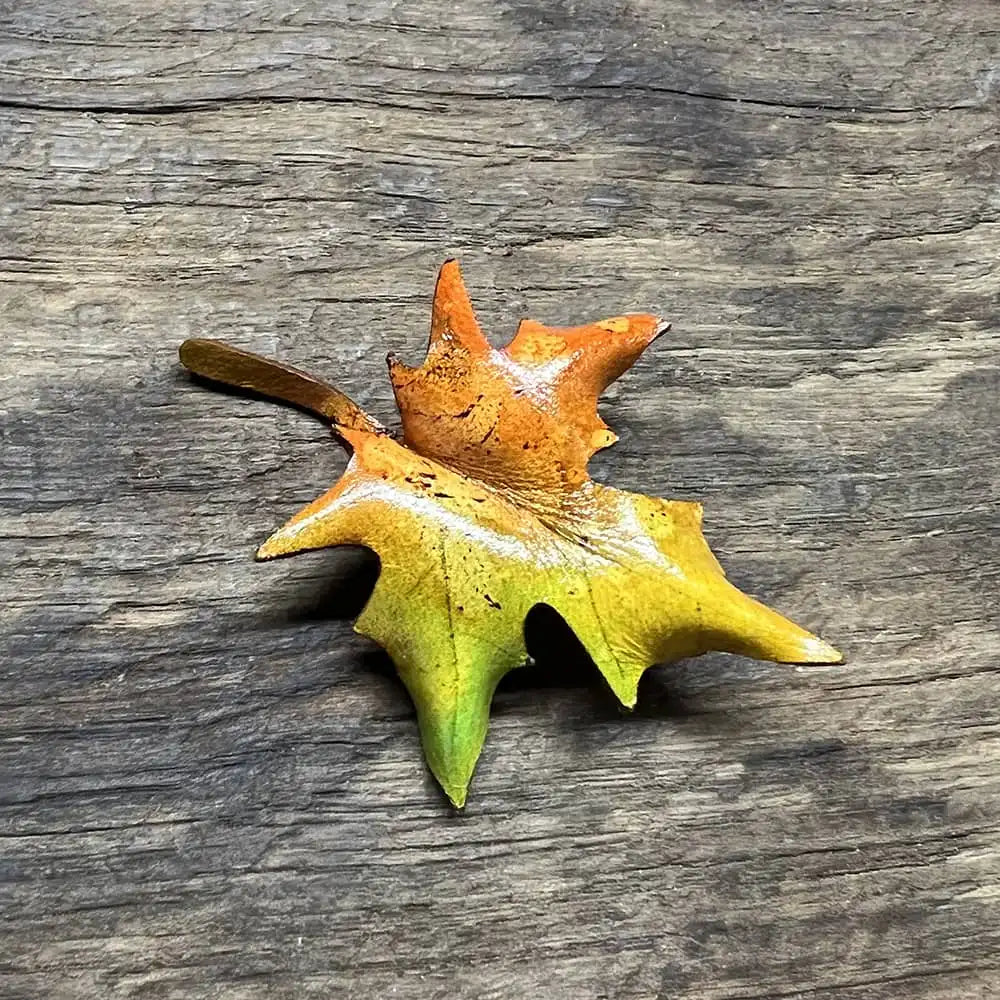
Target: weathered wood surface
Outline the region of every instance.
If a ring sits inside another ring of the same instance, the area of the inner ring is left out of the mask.
[[[1000,10],[991,0],[866,4],[674,2],[230,3],[0,3],[2,574],[0,721],[0,996],[14,998],[359,997],[966,1000],[1000,993],[1000,628],[997,623],[1000,345]],[[651,672],[634,716],[624,715],[559,632],[539,630],[540,666],[504,684],[467,813],[454,816],[423,770],[411,708],[384,656],[349,628],[372,572],[356,554],[326,553],[263,567],[250,561],[256,543],[336,476],[344,461],[323,427],[296,413],[194,386],[177,368],[175,347],[188,335],[216,336],[329,375],[385,420],[393,417],[383,355],[421,356],[436,265],[459,254],[485,325],[502,339],[522,314],[560,324],[632,310],[662,311],[675,328],[608,396],[603,411],[623,440],[595,464],[598,477],[632,489],[707,502],[707,533],[736,581],[845,649],[849,665],[802,671],[716,655]]]

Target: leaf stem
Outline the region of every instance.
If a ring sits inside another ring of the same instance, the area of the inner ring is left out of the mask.
[[[179,350],[180,362],[194,374],[216,382],[254,392],[270,399],[288,403],[311,413],[338,428],[361,430],[376,434],[388,433],[379,423],[346,395],[327,383],[295,368],[232,346],[222,341],[196,338],[184,341]]]

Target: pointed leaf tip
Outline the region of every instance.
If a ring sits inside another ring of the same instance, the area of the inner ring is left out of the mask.
[[[834,647],[816,636],[811,636],[803,640],[802,647],[804,657],[801,663],[834,665],[844,663],[844,658],[842,653]]]
[[[428,345],[428,355],[439,349],[446,351],[455,346],[474,353],[489,350],[489,345],[479,325],[457,260],[449,259],[440,268],[433,296],[430,338]]]
[[[254,559],[259,562],[268,561],[278,557],[280,553],[276,551],[270,538],[257,548],[254,554]]]
[[[467,801],[468,785],[464,786],[442,786],[453,807],[457,810],[463,810]]]

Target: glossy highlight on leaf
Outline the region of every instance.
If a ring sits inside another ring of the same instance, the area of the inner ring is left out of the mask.
[[[379,581],[354,627],[386,648],[415,704],[427,763],[453,804],[461,808],[486,736],[491,699],[501,677],[527,660],[523,623],[533,606],[547,604],[566,619],[623,705],[634,706],[640,676],[651,665],[718,650],[784,663],[840,663],[840,652],[730,584],[701,533],[702,505],[623,492],[591,481],[586,468],[593,453],[618,439],[597,413],[598,397],[666,327],[655,315],[631,314],[577,327],[552,328],[524,319],[506,348],[492,348],[478,325],[456,261],[443,264],[434,294],[430,340],[423,364],[412,368],[390,357],[389,373],[402,420],[402,441],[396,439],[338,390],[302,372],[212,340],[187,340],[180,350],[182,364],[199,375],[292,403],[327,420],[352,455],[341,480],[267,539],[256,556],[268,559],[336,545],[362,545],[374,550],[381,562]]]

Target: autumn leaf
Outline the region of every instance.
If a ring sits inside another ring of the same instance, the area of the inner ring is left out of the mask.
[[[651,498],[595,484],[586,473],[591,454],[617,440],[597,412],[598,397],[666,327],[654,316],[635,314],[572,328],[550,328],[525,319],[504,349],[492,348],[475,319],[456,261],[441,268],[434,297],[430,342],[423,364],[413,369],[390,357],[390,376],[402,419],[402,441],[396,440],[345,395],[306,374],[211,340],[191,340],[181,346],[181,360],[192,372],[297,404],[325,418],[353,454],[341,480],[272,535],[256,553],[266,559],[337,545],[365,545],[382,563],[378,582],[355,627],[387,649],[413,699],[428,765],[453,803],[462,807],[486,735],[491,698],[501,677],[526,661],[524,621],[533,606],[547,604],[568,622],[623,705],[635,705],[639,678],[649,666],[716,649],[789,664],[841,662],[836,649],[730,585],[701,533],[702,507],[696,503]]]

